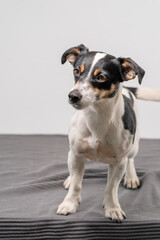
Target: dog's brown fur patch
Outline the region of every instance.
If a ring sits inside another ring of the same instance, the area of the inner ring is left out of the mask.
[[[97,88],[95,88],[92,86],[91,85],[90,83],[89,86],[93,88],[93,89],[96,93],[96,95],[99,99],[108,98],[115,90],[115,84],[112,83],[111,88],[110,90],[101,90]]]
[[[77,57],[73,54],[69,54],[67,57],[67,59],[70,63],[74,63],[76,58]]]
[[[122,66],[124,70],[124,74],[126,79],[129,80],[134,79],[136,77],[136,73],[135,73],[133,64],[131,63],[127,60],[125,60],[122,64]]]
[[[100,73],[100,69],[96,69],[94,72],[94,76],[97,76],[98,73]]]
[[[80,50],[77,48],[73,48],[72,51],[73,52],[77,53],[75,54],[80,54]]]
[[[81,66],[80,64],[80,69],[81,73],[83,73],[85,68],[84,67],[83,63]]]
[[[122,67],[127,68],[125,67],[129,67],[133,68],[133,64],[128,61],[129,60],[125,60],[122,64]]]
[[[67,60],[71,63],[74,63],[76,58],[76,56],[80,54],[80,50],[77,48],[73,48],[71,53],[67,56]]]
[[[132,70],[131,70],[125,74],[126,79],[129,80],[134,79],[136,76],[135,72]]]
[[[74,85],[74,86],[78,84],[79,82],[78,80]]]

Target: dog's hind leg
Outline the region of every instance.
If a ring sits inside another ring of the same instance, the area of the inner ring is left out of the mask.
[[[134,164],[134,158],[129,158],[127,162],[126,172],[124,180],[124,186],[127,188],[131,189],[135,189],[139,187],[140,186],[140,182],[138,176],[137,176]]]
[[[80,156],[79,157],[74,155],[72,151],[70,151],[68,155],[68,164],[70,175],[70,185],[69,190],[66,196],[63,201],[59,206],[57,212],[57,214],[66,215],[73,213],[76,213],[78,207],[81,200],[81,196],[82,182],[84,171],[84,165],[85,161],[84,157]]]
[[[66,190],[68,190],[70,186],[71,182],[71,176],[69,175],[64,182],[63,185]]]

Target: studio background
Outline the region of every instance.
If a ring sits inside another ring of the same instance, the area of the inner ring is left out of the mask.
[[[72,72],[72,66],[68,63],[62,66],[60,62],[61,56],[65,50],[71,47],[82,43],[87,46],[91,50],[100,50],[116,56],[130,57],[140,65],[147,72],[142,83],[142,87],[153,88],[160,88],[160,79],[159,75],[160,63],[160,30],[159,26],[160,20],[160,13],[159,15],[160,4],[160,0],[123,0],[119,1],[115,0],[83,0],[79,1],[75,0],[0,0],[0,134],[10,133],[19,134],[67,134],[70,121],[75,110],[67,103],[67,96],[74,83]],[[160,103],[152,102],[147,102],[138,100],[139,118],[139,124],[141,137],[146,138],[160,138]],[[124,85],[134,86],[138,87],[138,81],[135,79]]]

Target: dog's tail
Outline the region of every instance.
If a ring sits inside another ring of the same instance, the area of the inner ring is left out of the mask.
[[[153,101],[160,101],[160,89],[155,89],[145,88],[141,88],[127,87],[127,89],[131,91],[135,96],[138,99]]]

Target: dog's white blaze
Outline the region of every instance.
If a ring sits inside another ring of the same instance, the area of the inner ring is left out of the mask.
[[[94,67],[99,60],[103,58],[108,54],[104,53],[96,53],[96,54],[93,60],[88,74],[86,78],[87,80],[89,78]]]

